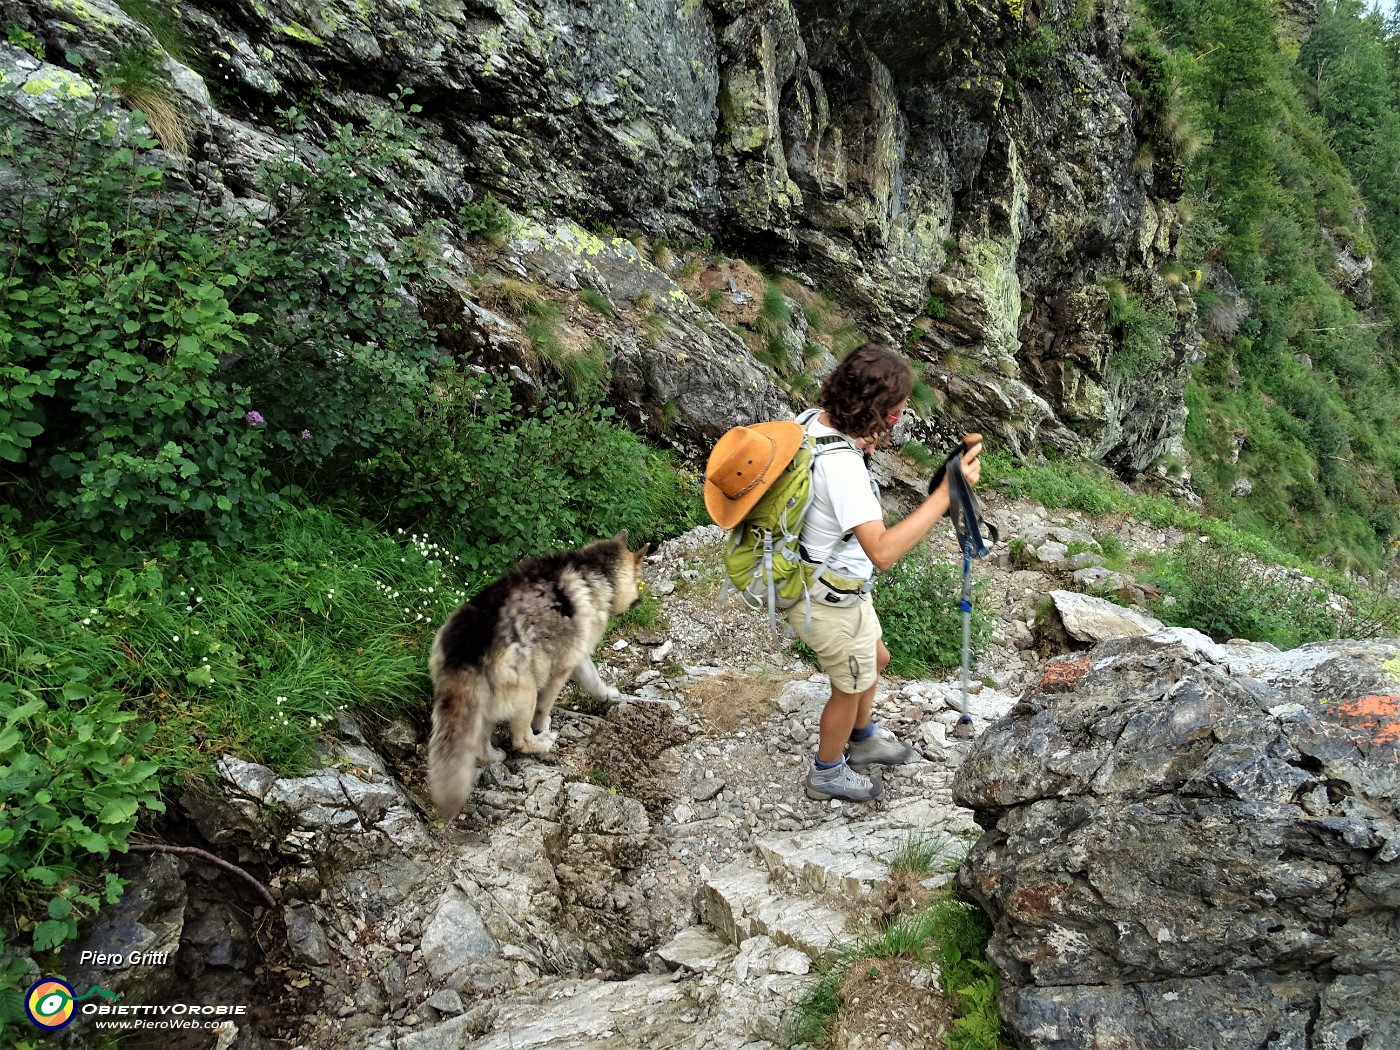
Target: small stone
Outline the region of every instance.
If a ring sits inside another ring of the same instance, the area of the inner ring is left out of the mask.
[[[442,989],[427,1000],[424,1005],[428,1006],[447,1016],[456,1016],[464,1012],[464,1005],[458,992],[451,989]]]
[[[696,802],[705,802],[711,800],[725,790],[726,785],[724,780],[713,777],[706,777],[697,783],[692,790],[692,796]]]

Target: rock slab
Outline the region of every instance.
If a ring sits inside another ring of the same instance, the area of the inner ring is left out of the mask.
[[[1174,629],[1139,638],[1119,639],[1050,663],[1039,685],[976,742],[954,779],[954,795],[987,830],[958,874],[958,882],[994,919],[990,956],[1003,976],[1001,1012],[1015,1045],[1067,1049],[1111,1045],[1180,1048],[1400,1046],[1400,1009],[1393,994],[1369,994],[1400,984],[1400,641],[1318,643],[1282,654],[1242,645],[1217,645],[1192,630]]]

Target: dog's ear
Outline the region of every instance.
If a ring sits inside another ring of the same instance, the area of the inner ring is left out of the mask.
[[[641,549],[634,554],[635,563],[639,568],[644,561],[650,548],[650,543],[645,543]]]
[[[624,528],[614,535],[612,542],[627,550],[628,542],[628,537],[627,530]]]

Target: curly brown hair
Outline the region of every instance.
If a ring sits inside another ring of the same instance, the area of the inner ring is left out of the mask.
[[[893,428],[886,415],[910,396],[913,388],[913,375],[904,360],[888,345],[869,341],[857,348],[842,360],[827,378],[821,392],[820,402],[834,428],[853,438],[885,438]]]

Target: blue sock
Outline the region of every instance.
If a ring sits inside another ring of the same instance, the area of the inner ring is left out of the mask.
[[[865,726],[853,730],[849,738],[850,742],[862,742],[874,735],[876,723],[873,719]]]
[[[824,770],[835,768],[845,762],[845,757],[843,756],[832,762],[824,762],[818,758],[814,758],[814,764],[817,769]]]

